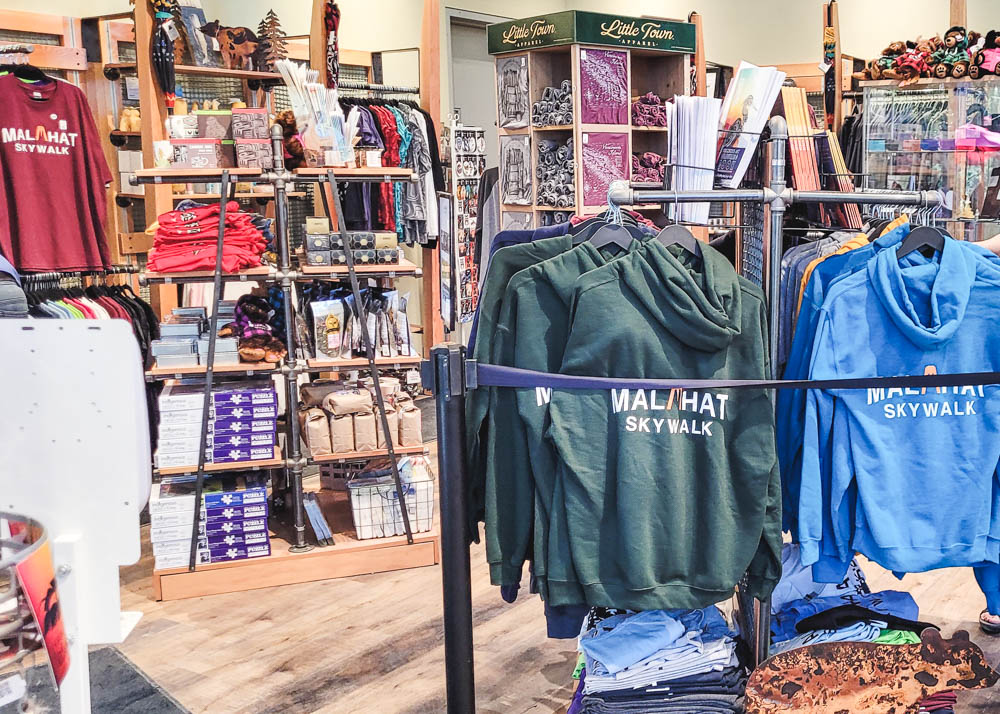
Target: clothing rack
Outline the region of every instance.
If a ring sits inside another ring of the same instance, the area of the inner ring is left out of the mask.
[[[376,93],[395,94],[406,94],[419,95],[420,91],[419,87],[413,87],[390,85],[346,80],[338,82],[338,89],[352,90],[371,91]]]
[[[431,390],[436,400],[440,502],[441,544],[447,707],[448,714],[467,714],[475,711],[475,673],[471,597],[471,570],[467,528],[465,436],[465,397],[468,390],[479,388],[478,363],[466,359],[464,346],[449,342],[432,348],[430,359],[422,363],[422,384]],[[788,128],[783,116],[770,119],[770,185],[759,189],[683,191],[633,189],[625,182],[615,182],[609,192],[609,204],[616,206],[658,203],[665,209],[672,203],[717,201],[755,203],[770,207],[770,231],[760,257],[767,269],[766,297],[769,309],[769,324],[777,326],[784,212],[793,203],[821,204],[826,203],[885,204],[924,207],[940,205],[941,197],[935,192],[867,193],[793,190],[787,186],[785,175]],[[738,593],[744,635],[749,637],[755,667],[768,658],[770,640],[770,600],[749,602],[749,597]],[[777,329],[770,332],[770,354],[777,354]],[[772,359],[772,379],[777,377]]]
[[[38,273],[25,273],[21,278],[27,283],[59,280],[69,278],[96,277],[121,274],[134,274],[139,271],[135,266],[112,266],[104,270],[84,271],[57,271]]]

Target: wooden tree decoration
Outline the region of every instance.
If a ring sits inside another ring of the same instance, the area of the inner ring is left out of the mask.
[[[287,35],[281,27],[279,18],[271,8],[258,26],[258,32],[259,38],[262,45],[260,55],[263,65],[258,69],[273,71],[276,62],[287,57],[286,39]]]

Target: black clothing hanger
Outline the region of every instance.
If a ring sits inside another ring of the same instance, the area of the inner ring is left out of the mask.
[[[6,70],[11,72],[19,79],[31,82],[43,83],[47,84],[55,81],[40,69],[28,64],[20,64],[7,66]]]
[[[866,235],[871,240],[877,239],[885,229],[892,221],[888,219],[882,219],[874,222]]]
[[[946,235],[942,230],[928,226],[921,226],[911,231],[897,250],[897,260],[915,251],[919,250],[929,258],[928,252],[939,252],[943,251]]]
[[[678,245],[697,257],[702,257],[702,251],[700,243],[694,236],[689,229],[682,225],[678,224],[667,225],[654,239],[665,246]]]

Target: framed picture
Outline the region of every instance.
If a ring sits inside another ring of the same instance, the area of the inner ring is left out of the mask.
[[[455,330],[457,305],[456,300],[456,263],[453,195],[446,192],[437,193],[440,235],[438,242],[438,247],[440,282],[440,312],[446,331],[451,332]]]
[[[185,28],[191,56],[196,66],[211,67],[222,67],[221,56],[216,46],[217,42],[204,34],[201,30],[208,22],[201,4],[201,0],[177,0]]]

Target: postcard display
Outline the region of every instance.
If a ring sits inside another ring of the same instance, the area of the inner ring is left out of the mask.
[[[606,203],[607,189],[613,180],[631,180],[632,165],[650,155],[667,156],[669,128],[635,120],[634,103],[656,101],[661,104],[675,95],[690,94],[691,55],[695,48],[695,26],[689,23],[576,11],[568,11],[489,25],[489,52],[496,56],[497,114],[500,151],[501,229],[524,230],[565,221],[574,214],[596,213]]]

